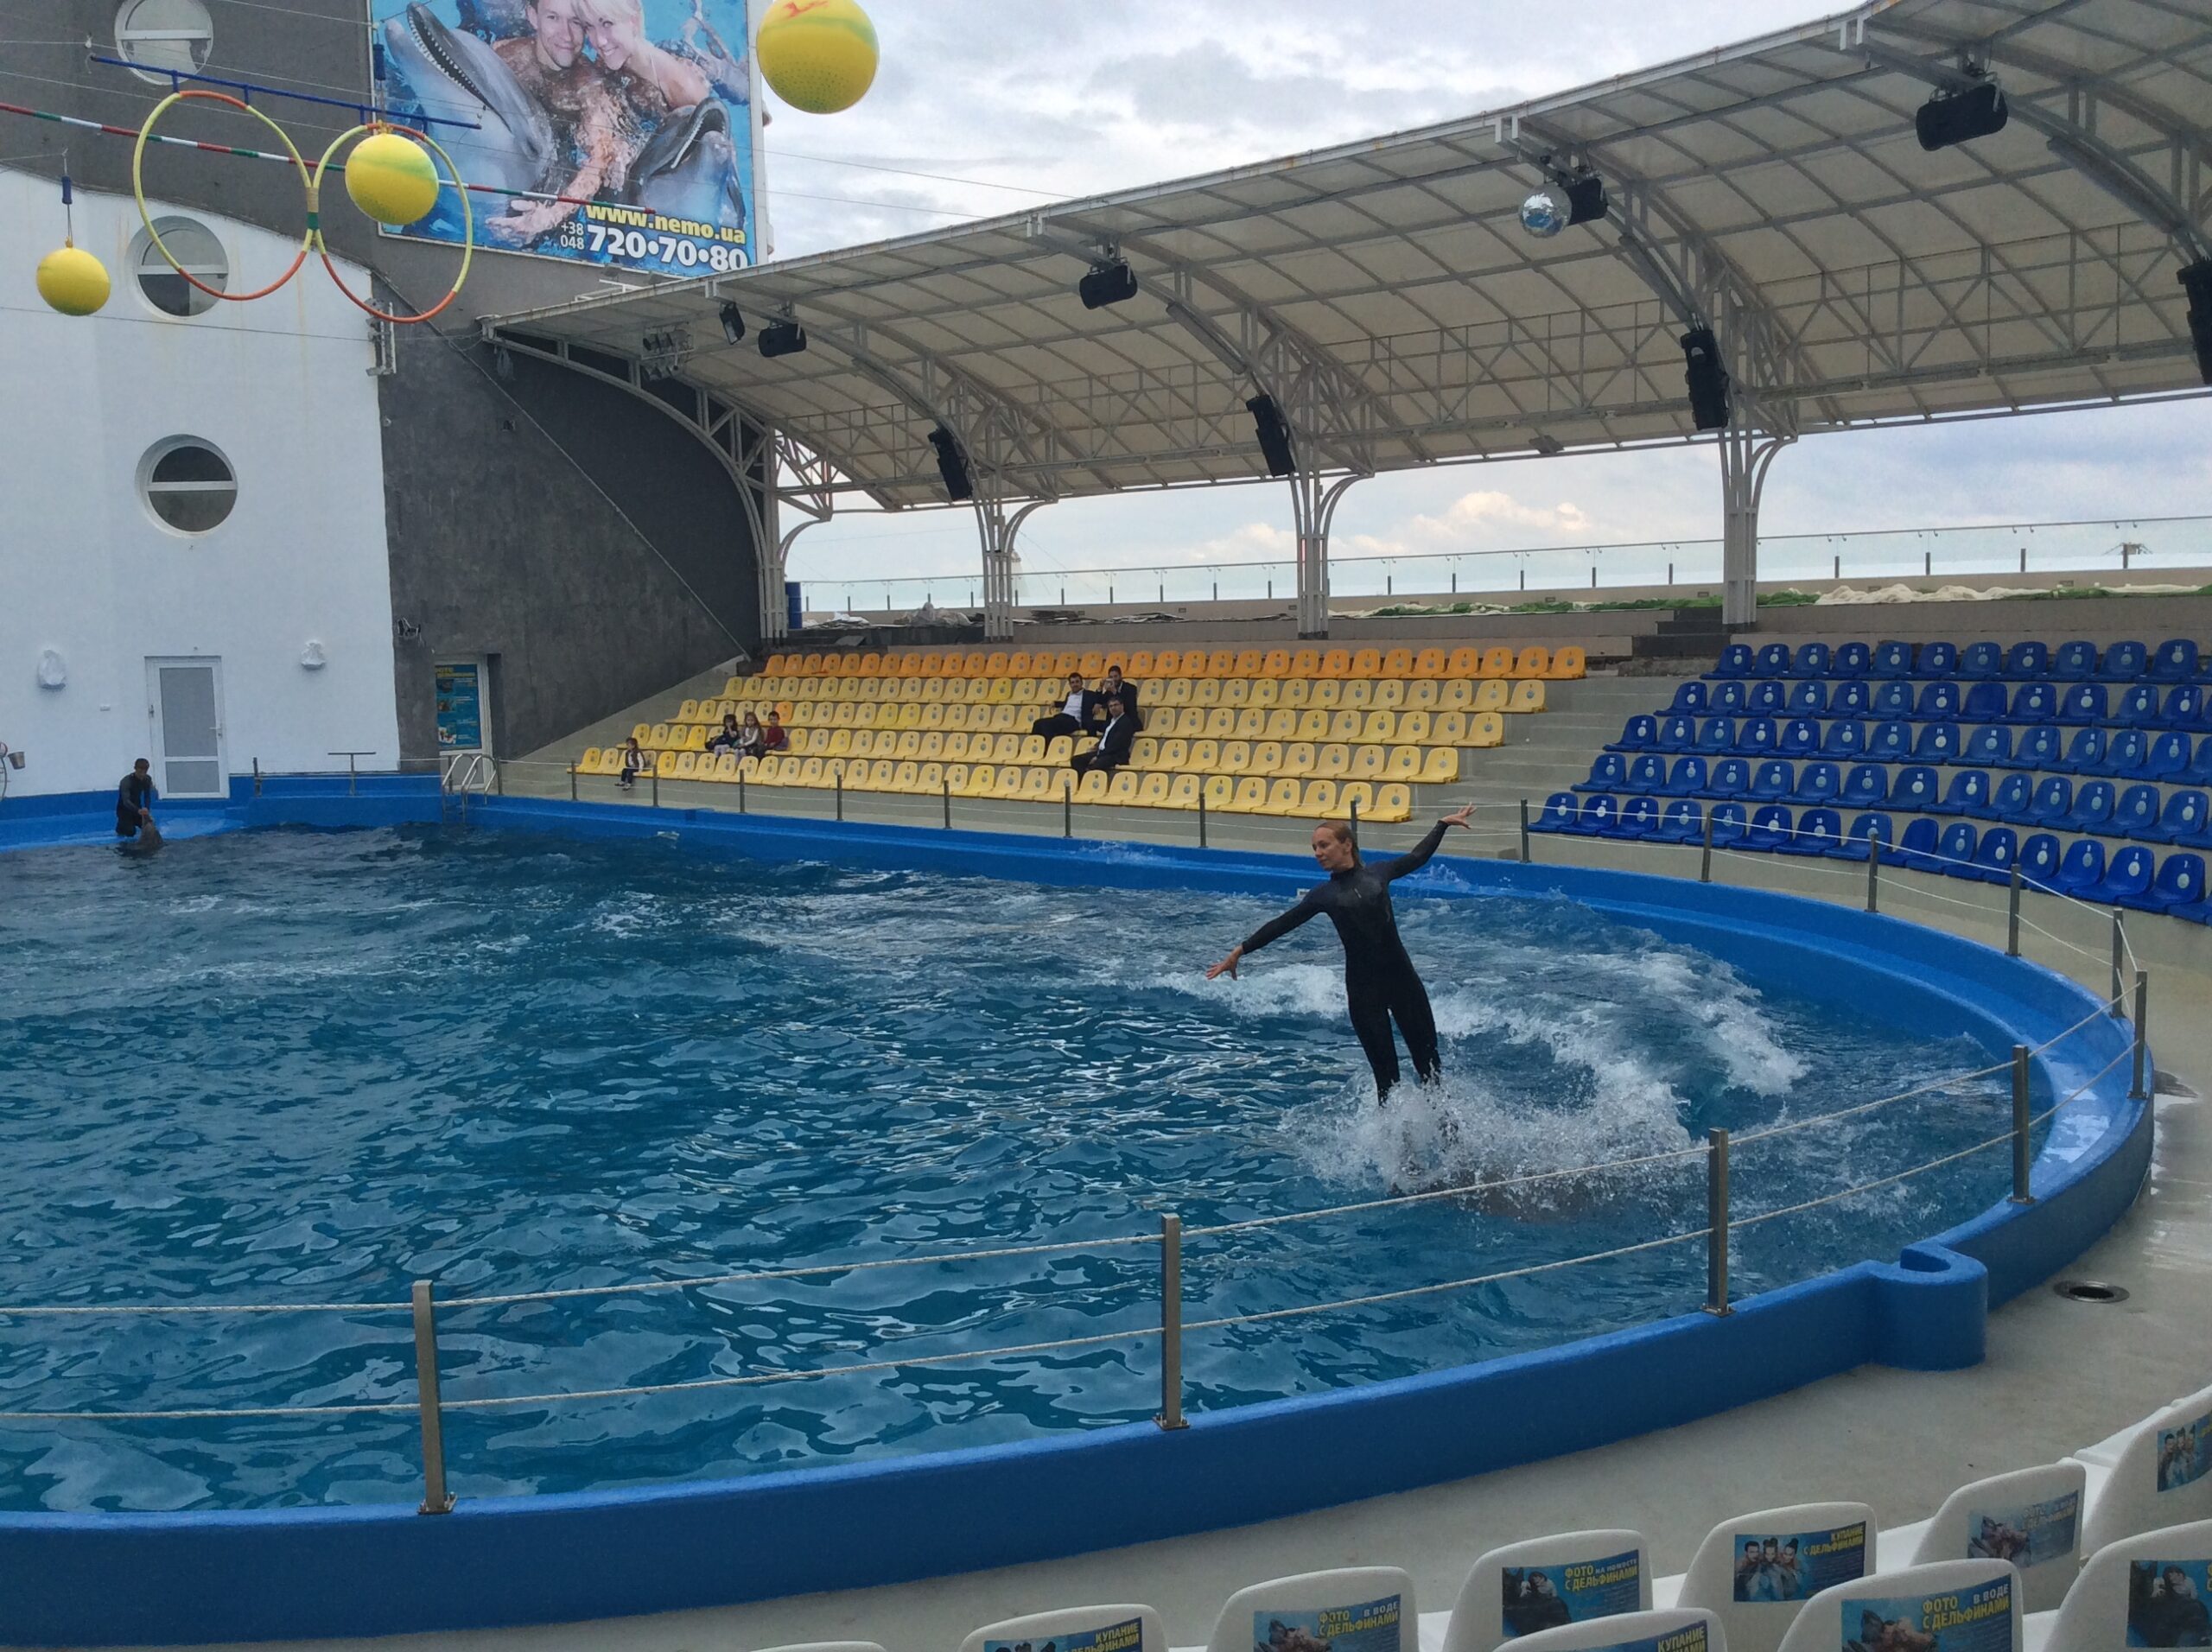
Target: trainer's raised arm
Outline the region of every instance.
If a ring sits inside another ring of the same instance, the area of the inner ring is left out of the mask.
[[[1454,826],[1470,829],[1473,804],[1470,804],[1440,819],[1410,852],[1383,864],[1382,869],[1386,879],[1394,880],[1408,874],[1424,866],[1437,850],[1447,829]]]

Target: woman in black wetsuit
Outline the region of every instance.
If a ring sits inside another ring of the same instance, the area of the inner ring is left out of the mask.
[[[1410,853],[1372,866],[1363,864],[1346,823],[1324,821],[1313,831],[1312,852],[1331,880],[1307,892],[1296,905],[1262,926],[1207,972],[1209,981],[1226,973],[1234,979],[1241,959],[1324,912],[1332,920],[1344,950],[1348,1007],[1353,1027],[1373,1071],[1380,1104],[1396,1084],[1402,1074],[1390,1026],[1394,1016],[1421,1081],[1431,1081],[1441,1075],[1434,1024],[1427,993],[1397,932],[1389,891],[1389,883],[1420,868],[1433,855],[1449,826],[1469,827],[1472,804],[1441,819]]]

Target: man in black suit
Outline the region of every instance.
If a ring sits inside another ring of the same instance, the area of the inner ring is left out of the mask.
[[[1094,697],[1094,706],[1089,719],[1094,726],[1102,726],[1105,718],[1107,701],[1117,696],[1122,699],[1123,711],[1131,720],[1138,730],[1141,730],[1143,722],[1139,708],[1136,684],[1123,680],[1120,666],[1115,665],[1108,667],[1101,689]]]
[[[1071,736],[1083,734],[1103,703],[1101,697],[1086,689],[1081,672],[1071,671],[1067,677],[1067,694],[1061,711],[1033,721],[1031,732],[1049,740],[1063,734]]]
[[[1105,696],[1108,721],[1093,751],[1074,756],[1071,766],[1077,774],[1096,772],[1106,773],[1128,762],[1138,723],[1118,695]]]

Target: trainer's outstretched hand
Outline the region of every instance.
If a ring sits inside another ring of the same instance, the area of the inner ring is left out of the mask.
[[[1441,819],[1444,825],[1471,829],[1471,819],[1475,805],[1471,803],[1452,814],[1446,815]]]
[[[1224,974],[1234,979],[1237,977],[1237,967],[1243,955],[1243,947],[1239,945],[1232,950],[1227,956],[1218,963],[1208,969],[1205,979],[1211,981]]]

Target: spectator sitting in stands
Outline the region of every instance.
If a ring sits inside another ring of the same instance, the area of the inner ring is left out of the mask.
[[[726,711],[723,717],[722,725],[707,741],[704,749],[709,755],[737,748],[741,733],[735,715]]]
[[[1061,712],[1041,717],[1032,723],[1032,732],[1048,740],[1062,735],[1072,736],[1084,732],[1099,699],[1085,688],[1081,672],[1070,671],[1067,680],[1067,693]]]
[[[763,729],[756,715],[749,710],[745,714],[744,723],[728,748],[740,759],[757,759],[762,753]]]
[[[1124,681],[1119,665],[1112,665],[1108,668],[1101,690],[1094,696],[1095,703],[1090,720],[1095,723],[1103,723],[1105,718],[1108,701],[1117,696],[1121,698],[1123,711],[1132,721],[1136,729],[1141,732],[1144,724],[1139,710],[1136,685]]]
[[[1108,718],[1096,749],[1073,757],[1071,766],[1077,773],[1109,772],[1129,761],[1138,721],[1128,712],[1119,696],[1106,697]]]
[[[760,755],[764,757],[786,752],[789,748],[789,736],[781,723],[779,712],[771,709],[766,725],[762,728],[760,749]]]
[[[622,760],[617,783],[620,789],[632,789],[639,773],[652,772],[655,759],[642,749],[635,734],[628,738],[621,754]]]

